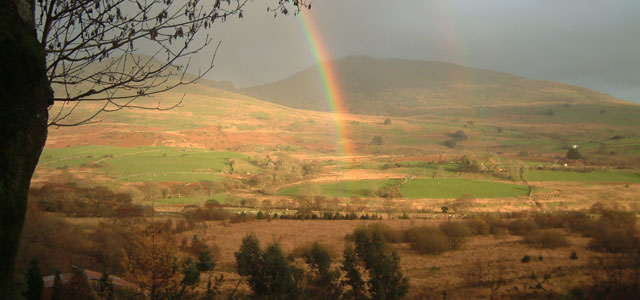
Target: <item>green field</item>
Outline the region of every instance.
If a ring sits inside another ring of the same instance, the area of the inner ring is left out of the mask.
[[[631,172],[615,171],[608,171],[579,172],[565,171],[539,170],[528,170],[525,176],[527,180],[532,181],[570,181],[593,182],[622,182],[635,183],[640,182],[640,175]]]
[[[175,204],[184,205],[200,205],[204,204],[206,200],[204,198],[200,197],[173,197],[171,198],[162,198],[155,200],[155,204],[158,205],[177,205]]]
[[[404,197],[412,199],[421,198],[457,198],[464,195],[469,195],[473,197],[483,198],[506,197],[513,197],[527,195],[529,191],[528,186],[514,184],[510,184],[488,181],[474,180],[462,178],[448,178],[444,178],[422,179],[412,180],[404,184],[401,191]]]
[[[412,180],[402,185],[401,191],[404,198],[414,199],[425,198],[456,198],[465,195],[481,198],[508,197],[514,197],[527,195],[529,191],[528,186],[470,179],[448,177],[450,178],[420,179]],[[282,189],[276,194],[287,196],[312,195],[320,195],[330,197],[349,197],[353,196],[364,197],[374,197],[377,190],[382,187],[392,185],[398,183],[398,180],[391,179],[387,180],[374,180],[344,181],[313,185],[296,185]]]
[[[375,195],[375,191],[382,187],[392,185],[398,182],[397,180],[389,179],[387,180],[370,180],[348,181],[343,181],[330,183],[309,185],[311,184],[296,185],[285,188],[277,192],[278,195],[294,196],[305,195],[321,195],[331,197],[349,197],[353,196],[364,197],[370,197]]]
[[[222,179],[222,173],[230,173],[229,159],[234,161],[234,171],[245,173],[259,173],[261,169],[248,163],[248,156],[232,152],[215,152],[201,149],[165,147],[148,147],[126,148],[106,146],[82,146],[67,148],[45,150],[40,161],[40,167],[57,168],[91,167],[115,180],[136,182],[147,181],[160,181],[193,182],[207,180],[216,181]]]

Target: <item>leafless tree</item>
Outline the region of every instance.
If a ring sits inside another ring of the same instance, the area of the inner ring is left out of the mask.
[[[46,141],[48,126],[68,126],[88,123],[100,113],[117,111],[127,107],[133,108],[163,110],[178,106],[182,100],[164,105],[135,101],[197,80],[213,68],[213,60],[218,46],[208,35],[209,29],[231,17],[242,17],[244,7],[248,0],[0,0],[0,139],[3,145],[0,149],[0,256],[0,298],[6,298],[10,293],[18,245],[26,208],[27,196],[32,175]],[[311,8],[304,0],[267,0],[268,12],[276,14],[297,13],[302,7]],[[206,49],[212,49],[212,62],[194,75],[188,75],[189,57]],[[98,103],[94,112],[82,118],[70,118],[81,103]],[[134,55],[140,48],[151,49],[150,56]]]
[[[212,40],[207,29],[232,17],[243,18],[243,9],[249,0],[38,0],[35,9],[35,23],[38,39],[44,51],[48,83],[58,92],[52,100],[61,103],[50,113],[49,126],[72,126],[91,122],[99,113],[117,111],[126,107],[144,109],[165,110],[177,107],[183,100],[165,105],[133,104],[137,99],[164,92],[179,86],[194,82],[211,70],[220,42],[212,49]],[[193,75],[189,75],[189,57],[204,50],[212,51],[210,64],[199,70]],[[93,113],[70,122],[68,118],[82,102],[99,102],[99,106]],[[269,12],[289,14],[288,1],[280,1]],[[150,56],[137,55],[140,46],[144,47]],[[304,3],[297,1],[291,1],[296,12]]]

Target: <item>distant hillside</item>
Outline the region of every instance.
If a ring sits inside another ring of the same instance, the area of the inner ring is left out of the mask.
[[[209,151],[243,153],[253,157],[282,153],[313,160],[321,156],[328,160],[339,160],[345,155],[343,144],[353,145],[352,159],[382,155],[392,157],[419,157],[423,161],[451,159],[463,154],[492,155],[530,160],[550,161],[566,156],[566,145],[578,145],[583,156],[596,163],[605,162],[624,167],[640,165],[640,104],[614,103],[615,99],[590,91],[565,85],[523,79],[500,73],[468,69],[445,64],[423,63],[449,70],[449,74],[433,73],[428,81],[427,72],[411,71],[422,76],[420,80],[398,73],[372,74],[361,72],[364,79],[344,80],[346,91],[370,90],[371,98],[348,98],[353,99],[371,99],[371,105],[358,105],[361,114],[346,114],[340,125],[344,135],[336,131],[335,117],[330,113],[292,108],[254,98],[220,88],[231,88],[230,83],[201,81],[150,97],[138,98],[134,104],[149,107],[167,107],[180,103],[179,107],[166,111],[127,109],[98,115],[92,124],[74,127],[50,127],[46,149],[60,149],[58,155],[52,152],[42,156],[55,168],[75,167],[86,168],[88,162],[97,162],[91,169],[105,175],[112,171],[108,165],[98,166],[109,155],[136,155],[143,152],[157,158],[166,146],[174,149],[164,153],[180,155],[153,168],[167,168],[173,170],[172,180],[203,180],[199,172],[203,170],[215,171],[203,179],[221,178],[219,168],[201,160],[187,149],[205,149]],[[513,95],[525,95],[531,98],[491,97],[492,105],[472,106],[476,98],[465,97],[464,88],[470,84],[454,79],[462,77],[460,70],[484,77],[474,80],[478,87],[500,86],[505,88],[490,91],[495,95],[507,95],[502,89],[511,88]],[[104,103],[88,101],[77,106],[66,106],[66,112],[75,109],[65,122],[74,123],[94,115]],[[420,89],[420,93],[440,91],[449,98],[420,98],[408,92],[416,89],[397,87],[416,85],[416,82],[431,82],[431,88]],[[537,100],[530,95],[554,94],[543,89],[556,91],[557,95],[587,95],[576,100],[560,97]],[[280,88],[300,91],[302,96],[312,95],[311,88],[286,81]],[[127,165],[130,161],[120,161],[119,167],[127,172],[119,175],[133,180],[139,176],[136,169]],[[64,105],[58,102],[50,111],[56,114]],[[75,151],[77,160],[67,160],[64,156]],[[319,85],[317,103],[325,104]],[[97,152],[86,146],[110,146]],[[415,96],[403,103],[397,95]],[[375,114],[392,113],[397,116],[375,116]],[[421,113],[403,118],[399,114]],[[408,63],[402,69],[410,69],[415,64]],[[459,130],[466,138],[456,138]],[[418,173],[430,175],[424,168]],[[303,78],[304,72],[292,78]],[[310,85],[320,81],[306,81]],[[175,162],[181,162],[176,170]],[[524,84],[532,85],[525,90]]]
[[[398,59],[377,59],[361,56],[351,56],[333,61],[341,86],[346,105],[351,113],[363,114],[401,116],[419,114],[436,107],[451,106],[516,105],[520,104],[567,103],[578,103],[601,104],[620,101],[605,94],[579,87],[555,82],[528,79],[499,72],[465,67],[447,63]],[[295,108],[323,111],[327,111],[328,107],[316,65],[278,82],[237,90],[241,93],[257,98]]]
[[[120,57],[108,58],[102,61],[89,64],[83,68],[76,76],[89,77],[95,77],[94,80],[97,79],[96,74],[102,74],[102,80],[106,80],[108,72],[104,71],[111,67],[111,71],[118,70],[138,70],[142,65],[145,72],[156,70],[167,64],[166,62],[152,56],[141,54],[135,54],[133,55],[127,55],[126,58]],[[174,65],[169,65],[160,72],[159,77],[147,79],[148,84],[156,86],[155,90],[159,90],[169,86],[174,86],[181,81],[188,82],[195,80],[198,76],[190,72],[199,70],[193,66],[184,74],[184,68],[177,67]],[[88,81],[66,86],[55,84],[52,87],[57,96],[64,96],[68,91],[71,96],[76,96],[96,87],[95,83]],[[232,92],[237,91],[231,81],[219,81],[202,78],[198,80],[198,85],[210,88]],[[119,90],[120,95],[130,95],[132,91],[127,91]],[[191,92],[191,87],[180,86],[182,91]]]

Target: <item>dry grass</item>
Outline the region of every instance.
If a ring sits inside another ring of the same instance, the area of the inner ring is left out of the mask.
[[[590,262],[587,258],[603,255],[588,249],[589,239],[572,234],[565,236],[570,246],[554,249],[534,248],[522,242],[522,237],[511,235],[492,235],[468,237],[465,243],[456,250],[449,251],[439,255],[420,255],[407,244],[394,244],[401,257],[402,271],[410,278],[411,294],[416,295],[420,292],[439,293],[444,289],[448,290],[450,299],[473,298],[488,298],[490,294],[489,282],[485,281],[475,285],[468,285],[469,272],[478,272],[476,262],[482,262],[485,266],[480,268],[487,280],[498,274],[507,282],[498,290],[504,292],[515,286],[523,283],[532,272],[539,275],[551,274],[554,289],[561,290],[580,284],[587,277],[585,267]],[[197,234],[205,240],[214,242],[219,246],[221,259],[218,269],[225,271],[225,276],[232,280],[238,276],[232,273],[235,269],[234,253],[239,248],[242,238],[250,232],[255,234],[264,245],[276,240],[287,253],[296,252],[316,241],[327,246],[335,261],[340,261],[345,242],[345,235],[352,233],[354,229],[376,223],[381,223],[393,229],[406,229],[413,226],[435,226],[447,220],[391,220],[375,221],[353,220],[332,221],[312,220],[287,220],[257,221],[228,225],[221,222],[207,222],[194,231],[183,233],[187,236]],[[521,263],[521,258],[526,255],[532,256],[532,261],[526,264]],[[573,251],[577,251],[580,259],[574,260],[568,259]]]

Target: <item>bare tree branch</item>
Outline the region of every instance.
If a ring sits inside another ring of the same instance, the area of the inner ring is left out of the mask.
[[[192,83],[206,75],[212,68],[220,43],[215,46],[210,65],[193,76],[188,76],[189,62],[184,68],[179,65],[193,55],[211,48],[212,39],[205,33],[217,22],[223,22],[232,16],[243,17],[243,9],[249,0],[37,0],[36,5],[35,22],[38,36],[46,55],[46,65],[49,82],[60,94],[54,96],[54,102],[60,103],[58,112],[51,116],[49,126],[74,126],[88,123],[101,113],[118,111],[125,107],[143,109],[164,110],[178,107],[183,100],[163,108],[160,104],[156,106],[134,105],[135,100],[167,91],[180,86]],[[302,8],[311,8],[302,0],[278,0],[275,7],[267,9],[270,13],[287,15],[292,10],[296,15]],[[79,102],[104,102],[100,109],[80,121],[65,122],[78,107]],[[151,56],[141,56],[137,54],[140,45],[153,50]]]

